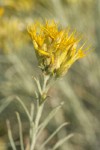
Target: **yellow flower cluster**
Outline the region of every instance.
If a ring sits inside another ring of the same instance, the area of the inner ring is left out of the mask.
[[[63,30],[58,28],[58,24],[54,21],[47,21],[43,24],[42,24],[39,22],[37,22],[33,25],[29,27],[28,26],[28,31],[32,39],[35,51],[38,59],[39,65],[39,66],[45,74],[52,75],[56,77],[59,77],[65,74],[73,63],[77,60],[85,56],[86,54],[86,50],[82,50],[84,46],[79,47],[79,41],[80,41],[79,37],[77,37],[75,36],[75,32],[72,32],[70,35],[70,31],[69,29],[65,29]]]

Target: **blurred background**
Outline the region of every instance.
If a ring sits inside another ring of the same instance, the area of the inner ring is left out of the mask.
[[[71,68],[64,78],[61,79],[57,82],[55,84],[49,92],[50,96],[45,104],[44,115],[43,119],[49,112],[63,101],[64,103],[63,107],[56,115],[43,132],[41,138],[38,142],[42,143],[59,125],[66,121],[70,124],[61,130],[56,136],[47,146],[44,150],[49,150],[56,141],[69,134],[74,132],[74,136],[61,146],[58,150],[99,150],[100,148],[100,83],[100,16],[100,0],[16,0],[0,0],[0,150],[11,150],[7,134],[6,120],[9,119],[11,123],[12,130],[15,141],[19,140],[18,128],[17,121],[15,113],[17,111],[20,113],[23,125],[23,135],[25,140],[27,141],[29,124],[27,117],[23,109],[16,100],[14,96],[19,96],[27,106],[30,109],[31,102],[35,101],[34,96],[35,86],[34,88],[33,76],[37,76],[41,74],[41,72],[37,66],[38,66],[32,42],[27,32],[27,25],[34,23],[35,20],[53,19],[59,23],[63,27],[69,26],[73,29],[76,29],[83,37],[95,50],[92,52],[85,58],[75,63]]]

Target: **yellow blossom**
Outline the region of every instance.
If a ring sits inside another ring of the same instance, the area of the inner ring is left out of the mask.
[[[0,7],[0,15],[1,17],[4,13],[4,8],[2,7]]]
[[[35,51],[38,59],[39,65],[39,66],[45,74],[54,75],[52,76],[58,77],[64,75],[75,61],[79,59],[84,57],[86,54],[86,50],[84,47],[84,43],[80,48],[79,46],[80,38],[76,36],[75,32],[70,33],[70,29],[65,29],[63,30],[58,28],[58,24],[54,21],[47,21],[43,24],[42,24],[39,22],[37,22],[33,25],[29,27],[28,26],[28,31],[32,39]]]

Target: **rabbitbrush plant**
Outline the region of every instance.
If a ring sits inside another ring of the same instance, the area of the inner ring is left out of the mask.
[[[54,21],[45,21],[45,23],[43,23],[37,22],[32,25],[28,27],[28,32],[31,38],[33,43],[36,56],[38,60],[39,67],[42,71],[42,76],[43,78],[41,83],[39,78],[34,78],[37,87],[36,96],[36,103],[31,105],[31,114],[30,112],[22,101],[17,96],[17,99],[23,107],[29,119],[30,127],[29,144],[25,146],[23,142],[22,129],[22,125],[19,113],[16,113],[18,121],[19,127],[20,142],[21,150],[33,150],[37,149],[38,139],[39,135],[40,137],[42,132],[43,131],[48,123],[51,119],[61,107],[61,105],[52,110],[50,114],[49,115],[48,114],[46,119],[44,119],[42,123],[40,123],[40,119],[42,115],[43,109],[46,101],[48,97],[48,91],[54,82],[65,75],[73,63],[77,60],[86,56],[88,48],[84,48],[85,43],[80,46],[80,42],[81,38],[77,36],[75,31],[71,32],[69,28],[65,29],[60,29],[58,28],[58,24]],[[68,124],[66,122],[61,125],[41,144],[38,149],[40,150],[45,149],[45,147],[52,138],[58,133],[60,129],[64,127],[64,126]],[[11,145],[13,149],[14,150],[16,150],[16,146],[12,137],[12,134],[10,126],[9,121],[7,121],[8,133]],[[60,146],[74,134],[71,134],[57,142],[52,148],[52,150],[55,150]],[[33,109],[35,104],[36,104],[35,109],[36,112],[34,114],[34,109]]]

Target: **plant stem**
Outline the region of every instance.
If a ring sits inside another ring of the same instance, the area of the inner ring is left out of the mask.
[[[39,127],[38,129],[39,125],[39,123],[42,113],[44,105],[44,101],[42,104],[39,104],[40,99],[41,100],[42,96],[43,93],[47,93],[47,89],[46,88],[47,86],[47,82],[49,78],[49,76],[45,76],[44,74],[43,86],[42,86],[40,95],[41,95],[39,100],[38,98],[37,103],[37,110],[35,119],[34,124],[34,126],[32,126],[32,139],[31,137],[32,141],[31,139],[31,145],[30,150],[34,150],[36,142],[37,135]]]
[[[33,130],[32,141],[32,142],[30,150],[34,150],[35,145],[36,141],[36,137],[37,135],[39,122],[41,117],[44,104],[43,104],[38,107],[36,116],[35,121],[33,128],[34,132]]]

